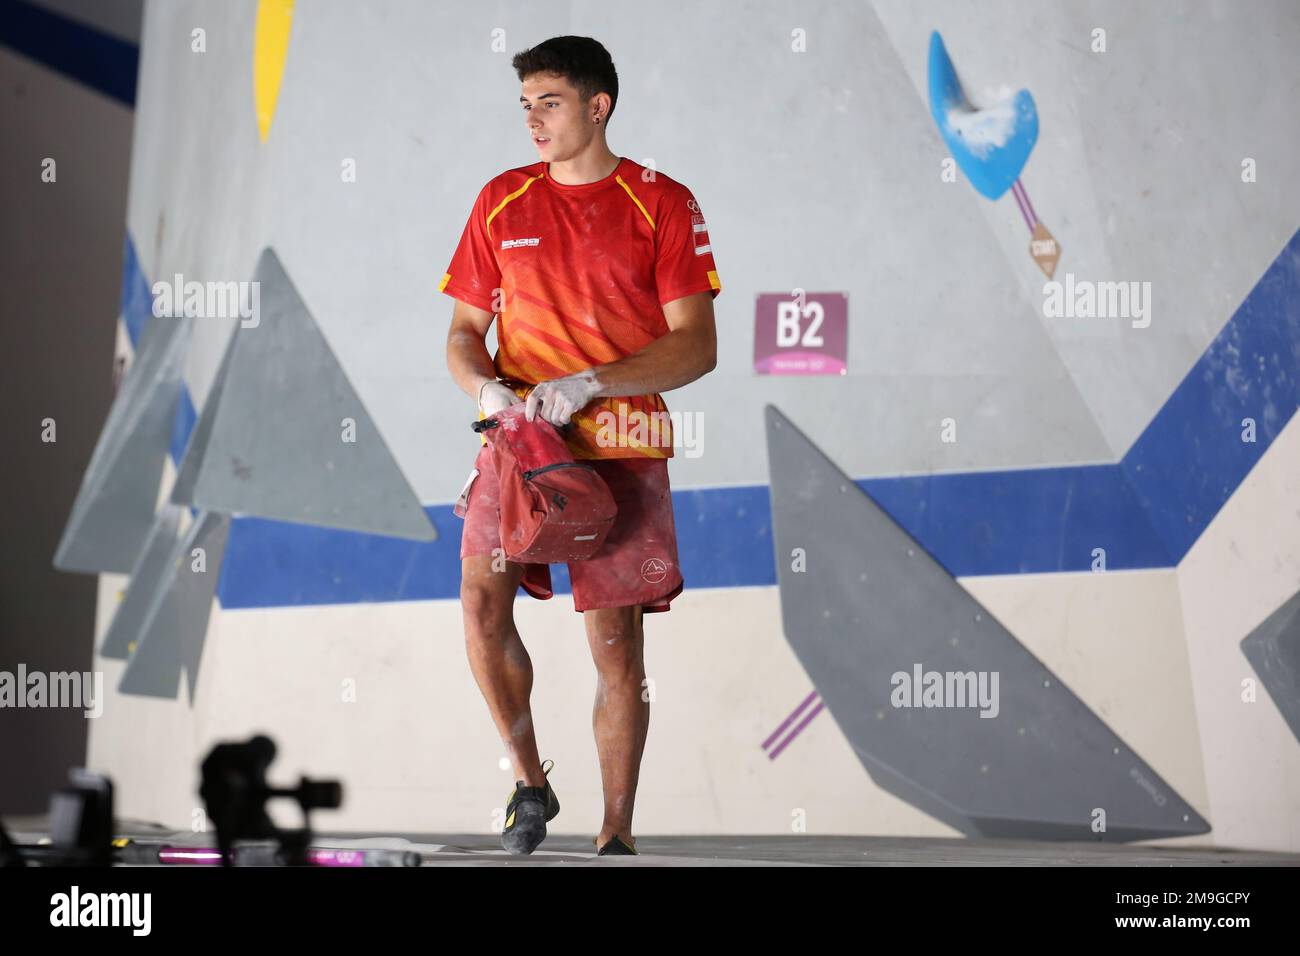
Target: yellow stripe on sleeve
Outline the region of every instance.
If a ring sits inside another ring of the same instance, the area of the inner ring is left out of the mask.
[[[630,187],[621,176],[616,176],[616,180],[622,187],[640,210],[650,225],[652,230],[656,230],[655,222],[639,199],[635,195]]]
[[[487,230],[490,237],[491,235],[491,225],[492,221],[501,211],[506,205],[523,194],[531,185],[534,182],[542,178],[542,174],[529,179],[517,190],[505,197],[489,215],[486,222]]]

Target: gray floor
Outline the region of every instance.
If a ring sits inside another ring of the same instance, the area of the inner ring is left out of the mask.
[[[557,834],[550,837],[529,857],[512,857],[501,848],[498,836],[482,834],[374,834],[336,833],[319,835],[314,845],[354,848],[410,849],[419,852],[424,865],[482,866],[593,865],[652,866],[1118,866],[1149,867],[1300,866],[1300,855],[1245,850],[1109,844],[855,836],[638,836],[636,857],[596,857],[590,839]],[[181,845],[214,845],[214,836],[173,831],[146,823],[119,821],[118,835]],[[47,835],[44,817],[6,818],[5,825],[16,843],[30,844]]]

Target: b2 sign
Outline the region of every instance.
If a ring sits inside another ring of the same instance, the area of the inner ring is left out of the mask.
[[[842,375],[847,373],[847,294],[838,292],[824,293],[808,293],[795,289],[793,294],[759,294],[756,301],[754,367],[759,374]]]

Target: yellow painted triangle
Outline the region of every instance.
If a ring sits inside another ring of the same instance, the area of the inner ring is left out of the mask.
[[[256,115],[260,139],[263,143],[268,139],[281,85],[292,23],[293,0],[259,0],[256,17],[254,41],[253,79]]]

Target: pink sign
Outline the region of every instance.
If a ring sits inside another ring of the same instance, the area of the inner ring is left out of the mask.
[[[759,374],[842,375],[847,373],[847,293],[807,293],[796,290],[796,295],[765,293],[757,295],[755,323],[754,369]]]

